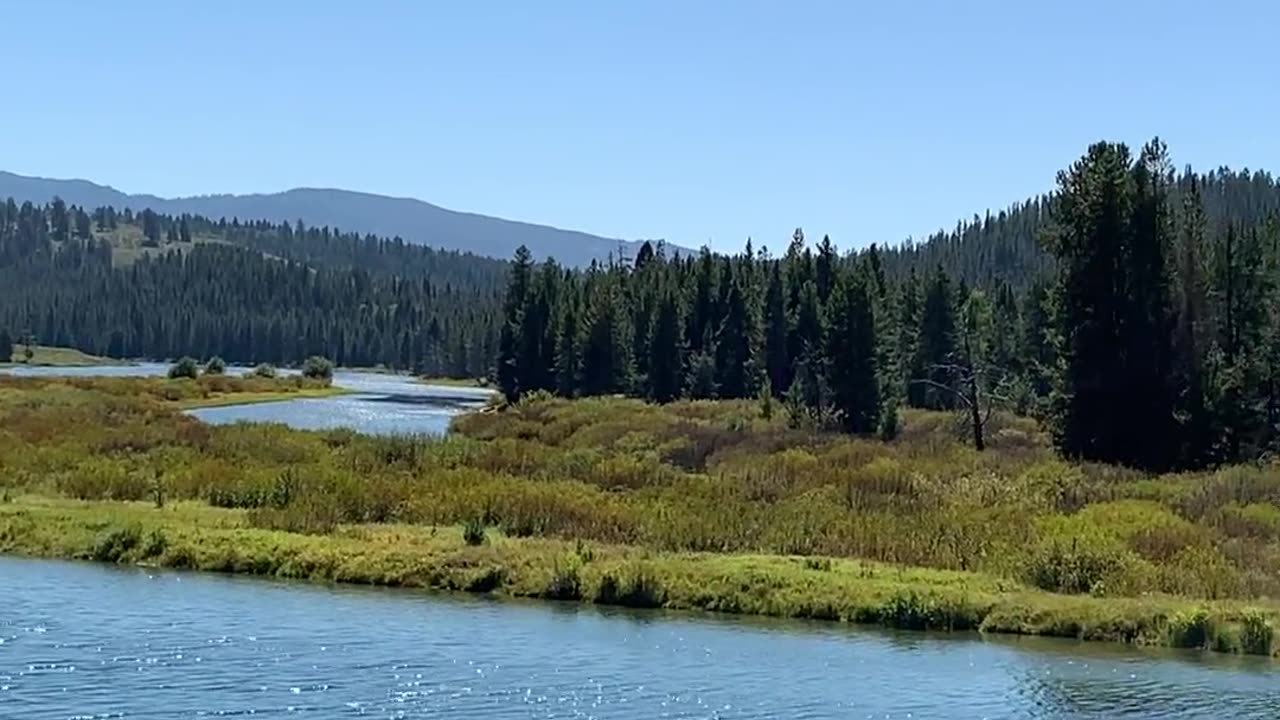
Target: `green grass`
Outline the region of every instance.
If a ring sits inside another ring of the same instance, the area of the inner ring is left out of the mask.
[[[632,547],[541,538],[511,538],[491,529],[484,543],[467,542],[463,528],[374,524],[343,526],[323,536],[253,528],[246,511],[211,508],[197,503],[169,504],[86,502],[22,496],[0,505],[0,551],[40,557],[73,558],[313,580],[464,591],[640,607],[706,611],[877,624],[907,629],[970,630],[1215,649],[1227,652],[1272,653],[1271,628],[1277,617],[1276,605],[1231,601],[1201,602],[1165,596],[1119,599],[1062,596],[983,574],[901,567],[856,560],[701,553],[658,553]]]
[[[33,366],[56,367],[76,367],[106,365],[125,365],[130,364],[125,361],[90,355],[72,348],[44,346],[36,346],[32,349],[34,354],[29,362],[25,355],[26,345],[16,344],[9,362],[15,365],[24,364]]]
[[[1,547],[37,555],[95,557],[323,579],[474,590],[624,604],[884,623],[900,627],[954,627],[1268,653],[1280,587],[1280,474],[1276,467],[1244,466],[1154,477],[1115,467],[1072,464],[1057,458],[1032,420],[993,417],[989,452],[979,453],[966,445],[963,425],[948,414],[906,410],[892,442],[792,429],[751,401],[681,402],[663,406],[616,398],[565,400],[534,396],[510,408],[462,416],[447,438],[370,437],[343,430],[306,432],[275,425],[208,426],[179,412],[193,403],[232,401],[322,387],[300,380],[203,377],[198,380],[0,378],[0,491],[20,499],[8,506]],[[164,533],[168,547],[190,547],[175,558],[139,550],[154,529]],[[138,504],[160,495],[164,510]]]

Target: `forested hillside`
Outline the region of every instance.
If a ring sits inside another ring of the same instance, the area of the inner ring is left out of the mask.
[[[8,200],[0,209],[0,331],[20,341],[72,346],[88,352],[116,357],[170,358],[188,354],[206,357],[218,355],[231,362],[297,363],[309,355],[326,355],[341,364],[368,366],[380,364],[432,374],[474,377],[488,372],[496,340],[494,319],[507,263],[388,240],[289,224],[217,222],[196,216],[173,217],[106,207],[88,210],[55,200],[44,207]]]
[[[639,244],[606,238],[582,232],[447,209],[411,198],[399,198],[337,189],[299,188],[277,193],[241,195],[221,194],[179,198],[163,198],[152,195],[133,195],[87,181],[29,177],[0,171],[0,198],[13,197],[19,202],[46,203],[56,196],[71,204],[87,208],[108,207],[140,213],[145,210],[174,216],[197,215],[213,218],[237,218],[250,224],[263,220],[275,223],[300,219],[310,225],[340,227],[349,231],[404,238],[405,242],[493,257],[509,257],[519,245],[527,245],[538,258],[554,257],[567,264],[582,265],[617,254],[620,244],[630,256]]]
[[[628,392],[662,402],[678,397],[761,398],[762,412],[773,412],[778,397],[795,424],[838,425],[853,433],[895,433],[898,404],[962,411],[980,450],[992,411],[1001,408],[1045,418],[1067,456],[1158,469],[1253,459],[1277,450],[1280,415],[1280,227],[1274,218],[1280,192],[1269,175],[1223,172],[1175,176],[1163,144],[1152,142],[1135,161],[1125,146],[1101,143],[1059,177],[1055,194],[925,243],[886,253],[874,247],[842,257],[825,238],[811,251],[799,231],[783,257],[775,259],[751,251],[672,260],[646,247],[631,266],[596,267],[580,272],[535,265],[527,252],[517,253],[506,295],[496,378],[509,399],[537,390],[572,396]]]
[[[1025,289],[1028,283],[1052,269],[1055,261],[1042,236],[1050,224],[1051,196],[1041,196],[1015,205],[1003,211],[974,216],[949,232],[938,232],[921,242],[910,241],[886,250],[883,258],[889,276],[900,280],[913,268],[930,268],[941,265],[953,276],[972,285],[989,285],[1000,282],[1008,283],[1016,289]],[[1247,227],[1258,225],[1280,210],[1280,185],[1269,173],[1221,168],[1204,174],[1185,169],[1169,185],[1169,201],[1177,208],[1195,183],[1205,215],[1206,225],[1213,233],[1220,233],[1228,222]]]

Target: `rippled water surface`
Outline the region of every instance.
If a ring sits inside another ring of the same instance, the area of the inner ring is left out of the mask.
[[[206,422],[222,424],[244,421],[282,423],[300,429],[348,428],[368,434],[442,434],[447,431],[450,420],[459,413],[483,405],[490,393],[482,389],[423,385],[406,376],[343,371],[334,375],[334,385],[353,391],[350,395],[199,409],[188,412]],[[48,367],[12,367],[6,371],[19,375],[64,376],[112,376],[116,377],[161,376],[166,375],[170,366],[156,363],[142,363],[128,366]],[[227,372],[236,374],[247,372],[247,368],[231,367]]]
[[[894,634],[821,623],[782,623],[656,613],[609,612],[576,605],[500,602],[399,590],[339,589],[247,579],[0,557],[0,718],[376,717],[381,718],[809,718],[1275,718],[1280,712],[1280,675],[1269,662],[1056,641],[983,641],[971,635]]]

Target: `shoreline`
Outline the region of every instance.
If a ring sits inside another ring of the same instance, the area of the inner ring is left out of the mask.
[[[1195,600],[1158,594],[1134,599],[1053,594],[987,574],[893,566],[860,560],[770,555],[659,552],[637,547],[541,538],[511,538],[489,529],[484,544],[467,544],[457,526],[342,525],[330,535],[309,535],[250,527],[247,511],[215,508],[196,502],[172,503],[160,509],[147,502],[80,501],[28,495],[0,503],[0,553],[264,576],[301,580],[452,591],[619,606],[842,622],[914,630],[972,631],[1211,650],[1234,654],[1274,655],[1271,628],[1280,616],[1280,606],[1258,602]]]
[[[183,411],[201,409],[261,404],[301,399],[317,399],[356,394],[355,390],[335,386],[320,388],[303,388],[292,390],[215,394],[208,397],[178,400],[167,404],[175,409]]]

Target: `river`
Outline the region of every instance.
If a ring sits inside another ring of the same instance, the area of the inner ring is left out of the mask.
[[[1275,718],[1280,710],[1280,676],[1269,661],[1046,639],[1001,639],[879,631],[835,624],[752,620],[713,616],[597,609],[573,604],[517,602],[401,590],[319,586],[248,578],[0,557],[0,718],[378,717],[383,718],[616,718],[621,720],[803,718]]]
[[[463,388],[420,384],[409,376],[352,371],[337,371],[333,381],[336,386],[351,390],[352,394],[323,398],[311,398],[245,405],[236,405],[190,410],[189,414],[211,424],[224,424],[244,421],[282,423],[295,428],[308,430],[346,428],[369,434],[441,435],[446,432],[451,419],[458,413],[483,406],[491,391],[477,388]],[[11,374],[27,376],[81,376],[136,377],[165,376],[170,366],[158,363],[139,363],[134,365],[70,367],[35,367],[17,366],[5,369]],[[228,367],[228,374],[242,374],[250,368]]]

